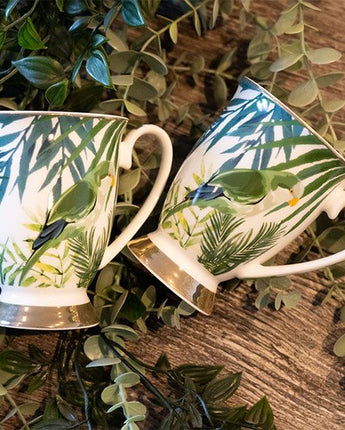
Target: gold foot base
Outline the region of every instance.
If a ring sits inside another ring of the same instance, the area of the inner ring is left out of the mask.
[[[197,282],[196,280],[183,270],[157,247],[147,235],[131,241],[127,245],[128,248],[138,260],[162,282],[181,298],[203,314],[210,315],[214,306],[215,298],[215,293]]]
[[[99,322],[91,303],[87,303],[79,305],[54,307],[42,306],[29,306],[12,304],[4,302],[0,302],[0,326],[19,329],[40,330],[65,330],[87,328],[97,325]]]

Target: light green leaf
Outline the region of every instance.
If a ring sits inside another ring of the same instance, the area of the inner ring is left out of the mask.
[[[106,58],[101,50],[96,49],[92,51],[86,61],[86,70],[89,75],[96,81],[107,87],[111,88],[113,87]]]
[[[127,74],[131,72],[133,68],[136,63],[140,58],[140,53],[132,50],[130,51],[124,51],[112,53],[109,57],[109,65],[110,69],[116,73],[121,74]]]
[[[321,9],[315,5],[307,1],[302,1],[301,4],[302,4],[306,7],[313,10],[321,12],[323,10]]]
[[[110,29],[107,29],[106,34],[107,39],[108,39],[107,43],[113,48],[120,52],[124,51],[128,51],[128,46],[127,44],[117,33]]]
[[[115,324],[105,327],[102,331],[106,333],[113,332],[118,336],[122,337],[127,340],[134,341],[138,340],[140,338],[139,337],[136,331],[130,327],[126,325],[122,324]]]
[[[241,0],[241,2],[245,10],[248,12],[250,11],[250,6],[251,0]]]
[[[51,106],[59,106],[63,105],[68,93],[68,86],[69,82],[66,78],[61,81],[54,84],[48,87],[45,92],[45,96]]]
[[[197,74],[201,72],[204,69],[205,65],[205,59],[202,55],[198,55],[193,61],[191,67],[191,71],[193,74]]]
[[[107,366],[111,365],[118,364],[122,361],[121,360],[115,357],[106,357],[108,358],[104,358],[96,360],[95,360],[86,365],[87,368],[99,367],[103,366]]]
[[[140,378],[139,375],[133,372],[127,372],[118,376],[115,380],[115,384],[125,386],[123,387],[128,388],[136,385],[140,382]]]
[[[286,54],[280,57],[275,61],[273,63],[270,68],[271,72],[278,72],[286,69],[294,64],[298,61],[303,57],[303,53],[297,52],[294,53]]]
[[[124,401],[126,402],[121,402],[116,404],[107,410],[108,414],[119,408],[123,409],[125,413],[125,416],[128,417],[138,415],[146,415],[146,406],[141,403],[137,401]]]
[[[0,386],[0,396],[5,396],[3,395],[7,394],[7,390],[1,383]]]
[[[345,322],[345,306],[341,306],[343,307],[340,310],[340,315],[339,317],[341,322]]]
[[[260,61],[260,62],[252,64],[250,68],[250,71],[253,76],[259,80],[261,80],[268,79],[271,74],[270,65],[271,67],[272,62],[270,61]]]
[[[134,189],[139,184],[141,176],[141,171],[138,167],[136,169],[128,171],[126,171],[120,176],[118,192],[119,195],[125,194],[125,193]]]
[[[35,50],[45,49],[47,48],[44,44],[34,25],[32,21],[29,16],[26,21],[21,27],[18,32],[18,44],[22,47],[26,49]]]
[[[221,58],[221,59],[216,70],[220,73],[224,72],[230,67],[232,63],[233,57],[237,49],[236,47],[235,47],[226,52]]]
[[[288,34],[296,34],[301,33],[304,29],[304,24],[301,22],[297,24],[293,26],[292,26],[288,29],[287,29],[285,33]]]
[[[14,98],[0,98],[0,106],[5,107],[11,110],[18,110],[18,104],[16,103]]]
[[[112,384],[104,389],[101,394],[101,397],[102,401],[108,405],[112,405],[120,403],[122,399],[119,393],[119,386],[115,384]]]
[[[225,81],[221,76],[217,75],[215,75],[214,81],[214,85],[213,94],[215,101],[217,107],[220,107],[225,106],[224,105],[227,100],[227,87]]]
[[[343,99],[335,98],[333,99],[323,100],[321,104],[324,110],[327,112],[332,113],[330,112],[335,112],[343,108],[345,104],[345,100]]]
[[[215,0],[213,4],[212,14],[211,17],[209,25],[209,28],[212,29],[215,27],[215,24],[219,14],[220,7],[219,0]]]
[[[131,113],[137,116],[146,116],[146,113],[141,107],[134,103],[127,100],[124,100],[124,103],[127,110]]]
[[[297,290],[296,290],[282,296],[282,300],[284,304],[287,308],[292,308],[296,306],[300,300],[301,298],[301,291]]]
[[[319,49],[315,49],[307,51],[307,56],[310,61],[315,64],[328,64],[339,60],[340,59],[342,54],[338,50],[331,48],[317,48]]]
[[[270,279],[270,287],[275,288],[281,290],[285,290],[291,287],[291,280],[287,277],[273,277],[271,278]]]
[[[340,80],[344,77],[344,73],[342,72],[331,72],[317,77],[316,80],[317,84],[320,88],[324,88],[332,85]]]
[[[150,83],[138,78],[134,77],[133,83],[130,87],[128,93],[129,96],[135,99],[140,101],[144,101],[156,98],[158,95],[158,93],[156,89]]]
[[[201,29],[201,25],[199,16],[197,11],[194,11],[193,17],[194,27],[197,34],[200,37],[202,33]]]
[[[158,73],[162,75],[166,75],[168,73],[168,69],[165,63],[162,58],[157,55],[151,53],[145,52],[144,51],[141,55],[142,60],[153,70]]]
[[[280,292],[276,295],[275,300],[275,304],[274,302],[275,308],[277,311],[281,308],[282,300],[282,293]]]
[[[292,9],[286,13],[282,13],[275,24],[273,30],[278,36],[283,34],[293,26],[296,20],[297,16],[297,8]]]
[[[165,92],[167,88],[166,79],[164,76],[152,70],[151,70],[147,73],[146,78],[147,82],[149,82],[157,91],[159,97],[161,97]]]
[[[333,350],[334,354],[338,356],[338,357],[342,357],[345,356],[345,334],[343,334],[336,342],[334,345]]]
[[[317,98],[318,88],[316,82],[313,80],[309,80],[304,82],[296,87],[290,94],[288,98],[288,102],[294,106],[301,107],[305,106],[313,102]]]
[[[38,88],[42,89],[46,89],[51,85],[62,80],[64,77],[64,71],[62,65],[57,61],[49,57],[37,56],[32,56],[28,57],[25,57],[17,61],[12,61],[12,63],[23,76],[33,85]]]
[[[260,310],[264,308],[269,304],[270,300],[270,293],[269,289],[265,290],[262,290],[258,295],[255,301],[255,306]]]
[[[134,79],[132,74],[123,74],[121,75],[112,75],[111,78],[112,82],[114,85],[123,86],[129,86],[133,84],[133,79]]]
[[[169,29],[169,34],[174,44],[176,44],[178,40],[178,25],[176,21],[173,21],[170,26]]]
[[[156,300],[156,288],[152,285],[148,287],[142,295],[141,298],[141,300],[144,305],[147,309],[149,309],[155,306]]]
[[[84,351],[87,357],[91,360],[96,360],[111,357],[111,359],[114,355],[111,350],[108,346],[99,335],[94,335],[87,338],[84,344]]]

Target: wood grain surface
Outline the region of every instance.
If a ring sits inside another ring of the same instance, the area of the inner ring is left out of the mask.
[[[141,337],[135,348],[136,354],[149,363],[154,363],[162,352],[166,352],[172,364],[177,365],[188,362],[223,364],[228,371],[243,372],[242,384],[234,400],[237,404],[253,403],[266,394],[273,408],[278,430],[340,430],[345,428],[344,360],[335,357],[332,351],[334,342],[341,333],[345,332],[345,326],[336,321],[334,303],[319,305],[330,285],[322,272],[305,274],[291,277],[294,286],[303,292],[302,300],[296,308],[278,311],[268,308],[262,311],[257,311],[246,286],[242,285],[233,292],[219,292],[214,312],[209,318],[199,314],[182,320],[181,330],[162,327]],[[237,64],[241,68],[241,50],[245,49],[253,30],[249,28],[241,31],[236,20],[230,19],[198,40],[194,36],[192,43],[188,33],[180,34],[178,46],[173,55],[185,50],[193,57],[200,53],[209,60],[241,41]],[[321,31],[309,33],[308,42],[314,47],[331,46],[345,54],[345,34],[344,27],[345,5],[342,1],[328,0],[310,1],[322,9],[322,13],[310,11],[307,19]],[[170,122],[163,125],[173,139],[175,151],[174,170],[175,172],[194,142],[190,136],[187,126],[176,126]],[[176,90],[175,103],[180,104],[190,101],[204,102],[204,111],[210,113],[210,121],[215,120],[217,113],[206,103],[203,82],[191,88],[182,80]],[[15,339],[13,346],[33,342],[50,352],[56,341],[57,333],[23,333],[21,337]],[[257,1],[254,6],[265,16],[275,16],[287,2],[283,1]],[[152,410],[142,429],[157,429],[160,417]],[[281,257],[283,261],[304,240],[303,236],[287,248]],[[345,55],[340,62],[323,68],[328,71],[344,70]],[[334,90],[330,89],[328,94],[336,93],[338,97],[345,97],[345,81]],[[290,78],[291,86],[300,80],[302,76],[297,73]],[[37,392],[37,399],[44,398],[48,391]],[[229,99],[235,89],[235,85],[229,85]],[[344,115],[340,114],[340,120],[344,122]],[[15,428],[13,424],[6,429]]]

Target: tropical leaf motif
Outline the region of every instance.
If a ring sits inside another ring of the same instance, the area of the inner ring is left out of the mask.
[[[81,288],[87,288],[93,279],[101,263],[106,245],[107,245],[109,229],[104,229],[102,235],[96,239],[95,234],[95,227],[89,232],[85,231],[76,236],[69,241],[69,249],[71,250],[71,254],[70,254],[75,272],[79,278],[78,287]]]
[[[283,232],[281,225],[276,223],[263,223],[259,231],[256,234],[252,229],[245,233],[234,233],[235,229],[245,221],[234,216],[218,212],[214,212],[208,224],[206,225],[200,246],[202,254],[198,256],[198,261],[202,264],[214,275],[219,275],[231,270],[240,264],[252,260],[265,252],[276,244]]]
[[[75,183],[86,174],[84,160],[88,153],[92,154],[94,160],[88,168],[93,169],[102,157],[108,160],[114,159],[114,151],[118,150],[119,137],[126,123],[123,119],[112,121],[104,119],[95,122],[94,118],[90,117],[42,115],[30,117],[15,113],[1,119],[0,128],[0,203],[6,193],[10,177],[15,180],[14,185],[18,187],[20,199],[23,197],[29,175],[41,169],[48,169],[48,173],[42,187],[53,184],[54,197],[58,199],[60,187],[58,178],[63,170],[67,168]],[[14,172],[12,167],[15,159],[19,159],[19,168]],[[96,150],[94,142],[100,140],[99,146]]]

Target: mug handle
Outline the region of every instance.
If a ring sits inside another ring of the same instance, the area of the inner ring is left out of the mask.
[[[319,270],[332,265],[345,261],[345,249],[332,255],[311,261],[293,264],[272,266],[266,266],[259,264],[251,264],[245,265],[236,272],[236,276],[240,279],[275,277],[297,274],[304,273],[311,271]],[[330,219],[334,219],[345,205],[345,192],[342,186],[332,191],[328,197],[326,198],[323,206],[320,212],[325,211]]]
[[[103,268],[106,265],[121,251],[127,243],[136,233],[146,220],[155,206],[163,190],[169,175],[172,163],[172,146],[171,141],[167,133],[162,129],[156,125],[146,124],[135,130],[132,130],[120,144],[118,162],[119,160],[119,166],[125,169],[129,169],[132,164],[132,154],[133,148],[138,138],[146,134],[155,136],[159,142],[162,155],[160,167],[153,186],[148,196],[140,209],[128,225],[114,241],[107,246],[102,260],[99,269]]]

